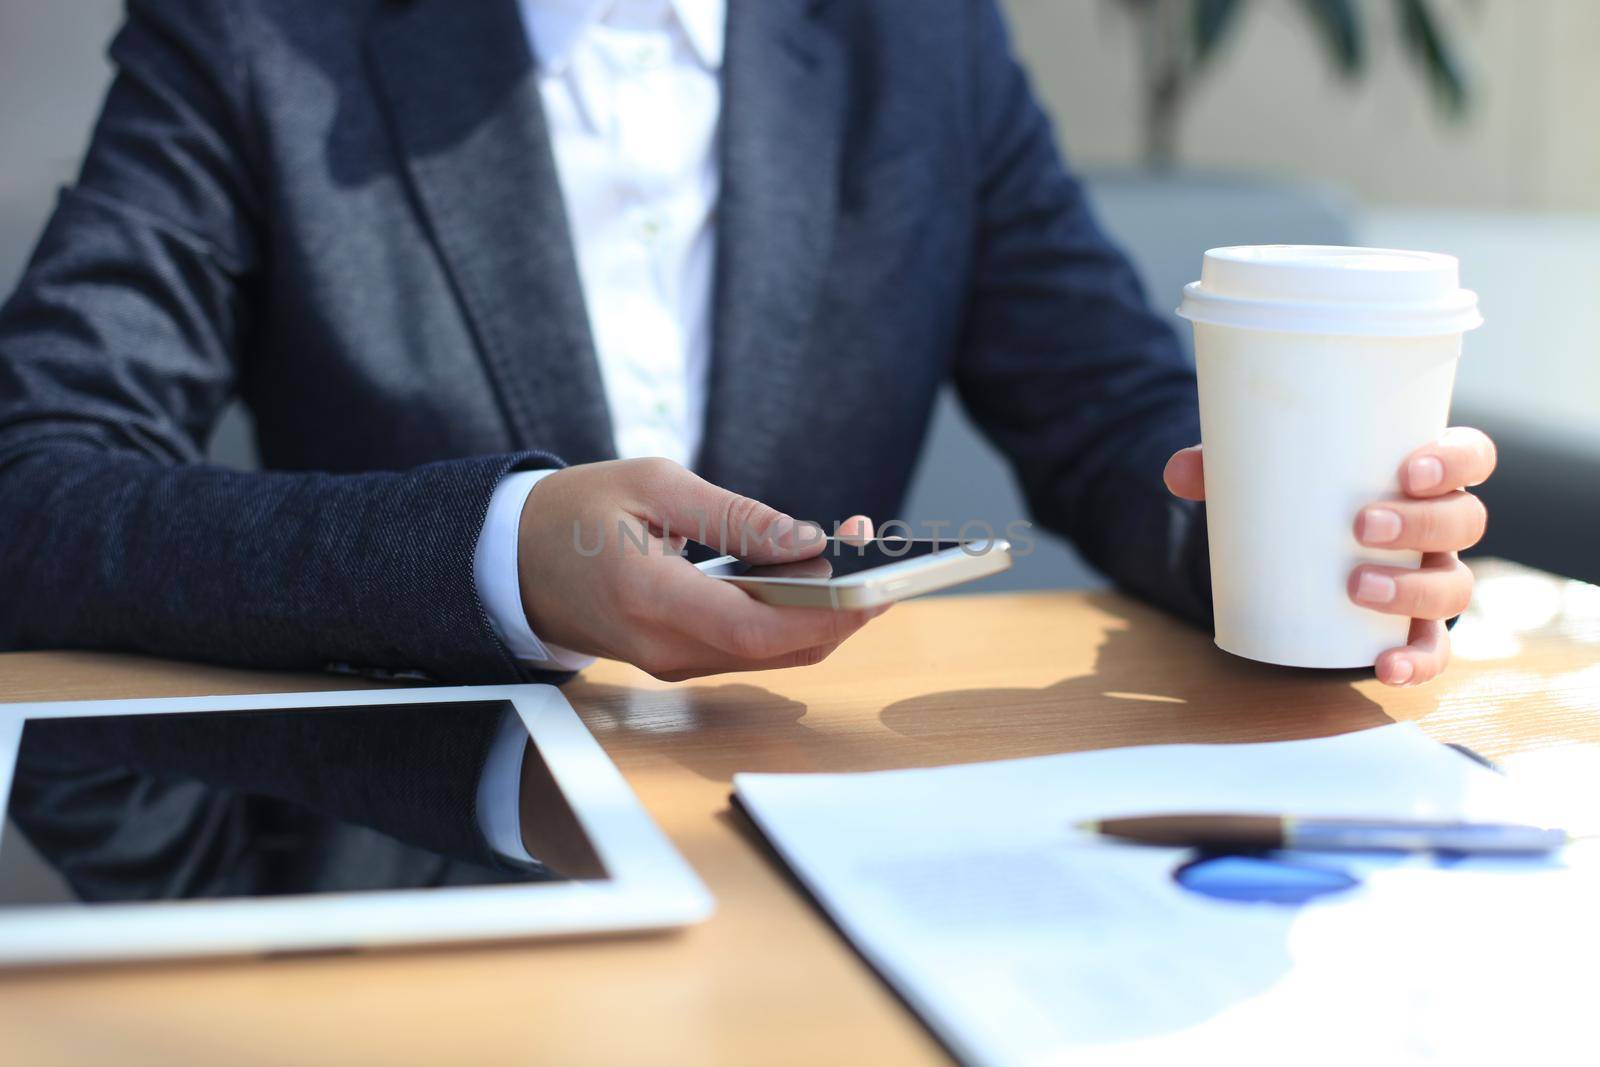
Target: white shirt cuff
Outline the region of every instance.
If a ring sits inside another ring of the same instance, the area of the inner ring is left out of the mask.
[[[533,632],[522,606],[519,579],[519,531],[523,507],[536,484],[555,470],[519,471],[504,477],[493,492],[474,553],[474,579],[479,600],[483,604],[494,632],[522,665],[538,669],[568,671],[579,670],[593,663],[595,658],[542,642]]]
[[[507,708],[503,714],[479,781],[476,797],[476,811],[479,827],[490,847],[498,854],[514,861],[535,862],[523,844],[520,827],[520,777],[529,735],[518,713],[512,708]]]

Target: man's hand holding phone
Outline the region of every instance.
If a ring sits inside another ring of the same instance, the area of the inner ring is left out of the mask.
[[[522,603],[531,627],[541,638],[570,650],[627,661],[666,681],[718,673],[811,665],[822,661],[849,636],[886,608],[852,611],[770,606],[727,583],[709,580],[679,554],[685,535],[752,562],[776,564],[813,558],[825,548],[825,532],[810,523],[802,523],[759,502],[719,488],[667,459],[636,459],[578,465],[542,478],[523,507],[519,532],[519,580]],[[870,539],[871,521],[856,515],[843,528]]]

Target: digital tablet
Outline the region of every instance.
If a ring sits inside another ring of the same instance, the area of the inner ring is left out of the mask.
[[[713,898],[646,813],[611,762],[554,686],[524,685],[0,705],[0,794],[8,808],[0,843],[0,965],[222,954],[255,954],[661,929],[697,922],[711,914]],[[567,835],[563,872],[525,850],[490,848],[477,797],[483,737],[518,741],[518,721],[533,744],[493,803],[516,805],[533,777],[543,801],[524,816]],[[460,781],[464,759],[474,781]]]

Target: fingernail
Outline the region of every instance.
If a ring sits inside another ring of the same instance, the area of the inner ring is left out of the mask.
[[[1364,603],[1375,604],[1387,604],[1394,600],[1397,593],[1397,586],[1394,579],[1386,575],[1373,571],[1364,571],[1359,579],[1355,597]]]
[[[1392,661],[1388,680],[1391,685],[1403,685],[1410,681],[1414,673],[1414,667],[1408,659],[1400,658]]]
[[[1362,514],[1360,540],[1368,544],[1386,544],[1395,541],[1400,535],[1402,528],[1401,518],[1397,512],[1384,508],[1368,508]]]
[[[1444,469],[1442,463],[1437,457],[1423,456],[1410,461],[1407,474],[1408,488],[1412,490],[1427,490],[1440,484],[1444,476]]]

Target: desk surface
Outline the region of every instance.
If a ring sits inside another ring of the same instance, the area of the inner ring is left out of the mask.
[[[1405,718],[1494,758],[1535,746],[1600,742],[1600,589],[1497,563],[1480,563],[1478,602],[1456,631],[1457,660],[1439,683],[1416,689],[1389,691],[1359,673],[1268,668],[1220,654],[1206,638],[1118,595],[1074,592],[928,599],[898,606],[820,667],[665,686],[621,664],[598,664],[565,691],[646,804],[719,899],[713,920],[683,933],[624,939],[0,974],[0,1037],[12,1062],[214,1063],[669,1062],[938,1062],[943,1054],[918,1023],[790,886],[728,810],[729,781],[735,771],[846,771],[1004,758],[1129,744],[1246,741],[1327,735]],[[106,655],[50,653],[0,655],[0,701],[180,695],[339,687],[326,676],[264,675]]]

